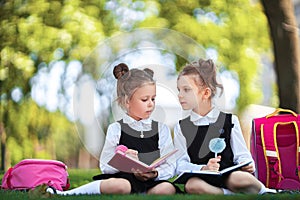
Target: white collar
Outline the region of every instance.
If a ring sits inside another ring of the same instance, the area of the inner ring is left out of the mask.
[[[191,121],[195,124],[205,124],[209,125],[208,124],[216,122],[216,121],[218,117],[220,112],[217,108],[213,107],[212,109],[207,115],[203,116],[202,116],[198,114],[193,111],[191,111],[190,118]]]
[[[152,124],[152,120],[151,118],[143,119],[138,121],[134,119],[128,115],[126,114],[123,118],[123,122],[128,124],[131,125],[135,125],[133,124],[138,125],[136,124],[141,125],[147,125],[145,126],[149,125],[148,126]]]

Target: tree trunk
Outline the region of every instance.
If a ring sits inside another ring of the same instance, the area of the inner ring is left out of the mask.
[[[6,161],[5,163],[6,159],[6,135],[5,131],[4,124],[0,122],[0,132],[1,148],[1,161],[0,170],[4,171],[5,169]]]
[[[283,108],[287,108],[295,111],[296,112],[300,113],[300,80],[299,51],[299,41],[298,30],[294,12],[294,8],[292,0],[261,0],[269,23],[270,32],[272,39],[274,48],[275,66],[275,71],[277,76],[277,80],[279,99],[280,103],[279,107]]]

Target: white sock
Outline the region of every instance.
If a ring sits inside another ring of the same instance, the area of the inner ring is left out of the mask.
[[[81,186],[77,188],[71,189],[73,190],[62,191],[56,190],[56,194],[61,195],[75,195],[86,194],[90,195],[93,194],[101,194],[100,190],[101,180],[97,180]],[[48,188],[46,191],[53,194],[55,193],[52,188]]]
[[[224,195],[230,195],[235,193],[227,189],[223,188],[222,188]]]
[[[261,189],[258,194],[263,194],[267,192],[272,193],[276,193],[278,192],[274,189],[266,188],[261,182]]]

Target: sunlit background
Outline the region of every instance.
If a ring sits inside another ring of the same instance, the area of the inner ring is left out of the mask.
[[[218,78],[225,90],[222,96],[215,98],[215,104],[223,110],[240,114],[249,104],[258,104],[266,106],[275,106],[278,102],[275,91],[275,77],[266,20],[259,2],[242,0],[239,5],[232,3],[228,5],[221,0],[214,1],[209,4],[201,5],[196,1],[169,2],[164,4],[159,1],[137,1],[127,0],[95,1],[87,2],[78,0],[61,3],[48,1],[27,3],[12,3],[9,8],[14,11],[19,21],[2,25],[13,44],[18,38],[20,47],[13,49],[9,46],[2,46],[0,76],[1,83],[4,89],[1,93],[1,118],[6,127],[5,148],[6,166],[13,164],[24,158],[33,157],[49,158],[63,160],[72,167],[97,167],[108,124],[122,117],[123,112],[116,104],[115,99],[116,81],[112,74],[113,67],[122,61],[132,68],[143,68],[148,67],[154,70],[154,77],[157,83],[157,92],[156,109],[152,116],[156,120],[164,122],[172,129],[178,120],[184,117],[187,113],[182,111],[177,99],[176,81],[178,72],[186,63],[203,58],[211,58],[218,66]],[[16,23],[20,34],[15,36],[13,23]],[[12,69],[23,70],[21,74],[12,73]],[[22,47],[27,52],[21,52]]]

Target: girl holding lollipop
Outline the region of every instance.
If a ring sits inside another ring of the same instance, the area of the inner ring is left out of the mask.
[[[196,177],[192,177],[185,183],[185,190],[187,193],[200,194],[222,194],[245,193],[260,194],[271,191],[264,186],[264,185],[251,174],[255,171],[254,162],[244,140],[237,116],[229,113],[224,113],[217,109],[212,100],[216,93],[219,87],[223,93],[223,86],[216,81],[216,67],[212,60],[201,60],[186,65],[180,73],[177,80],[178,96],[181,105],[184,110],[191,110],[191,114],[186,118],[179,121],[174,130],[174,146],[181,152],[176,155],[181,155],[177,162],[177,166],[176,173],[179,174],[186,170],[209,170],[218,171],[242,162],[251,161],[253,162],[237,171],[235,171],[224,177],[222,182],[205,181]],[[216,138],[221,138],[225,141],[224,146],[221,142],[217,147],[223,151],[216,156],[210,147]]]

